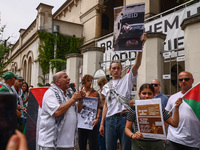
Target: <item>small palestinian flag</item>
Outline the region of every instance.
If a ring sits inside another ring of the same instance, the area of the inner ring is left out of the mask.
[[[200,82],[197,84],[189,90],[187,91],[183,97],[183,99],[192,109],[196,115],[200,122]]]
[[[130,70],[130,66],[127,71],[127,75],[129,73],[131,69]]]
[[[37,145],[36,142],[37,137],[37,133],[38,117],[38,111],[41,107],[42,109],[42,101],[44,94],[48,89],[49,88],[31,88],[30,91],[28,100],[27,115],[27,121],[25,133],[27,139],[28,147],[29,150],[35,150]]]

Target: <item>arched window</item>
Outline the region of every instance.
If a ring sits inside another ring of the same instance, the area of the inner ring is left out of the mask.
[[[28,85],[31,85],[31,77],[32,65],[32,61],[31,57],[29,57],[28,62],[28,72],[27,81]]]
[[[26,74],[27,68],[27,63],[25,59],[23,67],[23,77],[25,81],[27,81],[26,78],[27,80],[26,76],[27,78]]]

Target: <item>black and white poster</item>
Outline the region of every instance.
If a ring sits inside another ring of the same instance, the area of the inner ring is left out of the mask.
[[[145,4],[143,3],[138,3],[140,4],[128,5],[129,6],[116,7],[114,10],[114,29],[113,50],[116,51],[142,51],[142,42],[140,39],[144,31],[144,22],[145,8]]]
[[[92,124],[93,122],[96,118],[97,108],[98,102],[98,98],[96,97],[85,97],[83,101],[83,106],[81,111],[78,115],[78,128],[80,128],[92,130],[93,128]]]

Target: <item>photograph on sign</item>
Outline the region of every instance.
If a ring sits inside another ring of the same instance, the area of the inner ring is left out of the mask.
[[[78,113],[78,128],[80,128],[92,130],[93,128],[92,124],[96,117],[97,109],[98,102],[98,98],[96,97],[85,97],[83,101],[83,105],[82,109],[80,113]]]
[[[142,51],[142,42],[140,39],[144,31],[144,19],[145,9],[145,5],[144,3],[140,3],[138,4],[125,6],[114,8],[114,29],[113,50],[116,51]]]
[[[148,138],[158,139],[162,139],[164,140],[166,139],[166,135],[165,130],[163,118],[162,111],[161,99],[159,98],[155,99],[143,100],[136,100],[135,102],[136,114],[138,127],[139,131],[143,134],[143,137]]]

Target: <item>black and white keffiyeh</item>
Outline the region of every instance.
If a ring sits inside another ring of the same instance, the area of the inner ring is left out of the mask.
[[[58,136],[62,128],[64,121],[64,114],[58,117],[55,117],[56,127],[54,133],[55,131],[54,138],[53,142],[55,147],[57,147],[57,142]],[[58,101],[60,105],[66,102],[65,96],[62,90],[54,84],[52,84],[50,88],[55,94]],[[71,93],[67,90],[67,94],[69,97],[70,98],[72,97]]]
[[[127,109],[131,112],[134,113],[130,106],[129,105],[130,98],[128,98],[124,96],[123,96],[116,92],[116,89],[114,89],[112,83],[112,79],[111,82],[110,80],[106,86],[108,89],[109,87],[108,96],[108,102],[111,102],[111,94],[113,94],[113,95],[118,101],[119,102]]]
[[[13,93],[17,95],[17,104],[18,104],[22,106],[23,106],[22,93],[23,93],[21,88],[19,88],[18,92],[13,85],[11,88],[13,92]],[[22,109],[21,112],[23,112]]]
[[[9,93],[14,93],[10,86],[8,84],[4,83],[3,82],[3,86],[5,86],[9,91]]]

